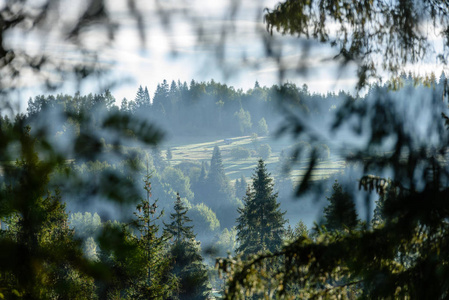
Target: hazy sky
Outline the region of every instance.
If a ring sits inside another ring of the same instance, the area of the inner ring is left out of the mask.
[[[128,75],[134,80],[113,90],[114,94],[119,101],[124,97],[133,98],[139,85],[148,86],[151,94],[162,80],[180,80],[189,83],[192,78],[198,81],[208,81],[213,79],[245,90],[254,86],[256,79],[262,85],[270,86],[279,83],[279,64],[266,58],[263,45],[263,39],[269,37],[263,19],[264,8],[274,8],[278,1],[274,0],[218,1],[193,0],[189,1],[164,1],[164,7],[167,12],[172,12],[170,27],[161,26],[160,13],[156,13],[154,2],[143,1],[139,3],[145,10],[147,34],[146,47],[143,51],[132,21],[123,27],[118,37],[116,45],[109,54],[117,62],[113,71],[123,75]],[[330,59],[337,54],[336,50],[317,42],[301,40],[296,37],[282,36],[276,33],[274,37],[274,46],[282,45],[280,65],[287,70],[284,80],[301,85],[306,83],[311,91],[323,93],[343,89],[352,92],[357,81],[354,67],[340,72],[337,62]],[[421,65],[410,67],[412,71],[422,73],[433,71],[439,76],[442,70],[435,61],[427,61]],[[217,47],[224,31],[226,35],[223,60],[217,61]],[[307,73],[297,73],[298,65],[302,58],[307,68]],[[196,24],[202,24],[204,39],[199,41]],[[309,56],[304,60],[304,46],[309,48]],[[183,9],[189,12],[185,15],[176,13]],[[230,17],[233,8],[236,13]],[[430,40],[438,40],[433,35]],[[115,3],[121,0],[110,0]]]
[[[331,59],[336,53],[334,49],[315,42],[277,34],[270,38],[263,22],[263,12],[265,8],[274,8],[278,0],[247,0],[243,1],[231,0],[214,1],[206,0],[173,0],[157,1],[141,0],[135,2],[143,18],[147,41],[143,45],[136,27],[136,20],[127,11],[125,0],[106,0],[107,6],[112,15],[112,19],[121,25],[112,46],[101,48],[99,59],[101,64],[110,70],[110,74],[99,82],[91,81],[84,85],[82,93],[99,92],[107,86],[108,80],[116,80],[119,84],[111,89],[119,104],[124,97],[130,100],[134,98],[139,85],[147,86],[152,98],[157,84],[165,79],[170,82],[180,80],[189,83],[193,79],[197,81],[208,81],[212,79],[245,90],[254,86],[256,79],[262,85],[270,86],[279,83],[279,65],[287,71],[283,81],[293,82],[299,85],[306,83],[311,91],[323,93],[343,89],[352,92],[356,82],[355,69],[350,67],[343,72],[339,71],[337,63]],[[77,57],[68,43],[50,34],[45,39],[45,50],[64,61],[77,61]],[[61,13],[63,19],[60,23],[77,16],[87,1],[77,0],[62,0]],[[30,50],[38,49],[43,37],[15,35],[11,40]],[[280,61],[266,58],[264,43],[269,37],[273,42],[274,50],[279,52]],[[441,70],[433,60],[419,66],[413,66],[413,70],[423,73],[433,70],[440,75]],[[93,30],[86,34],[85,43],[95,48],[101,41],[99,31]],[[24,82],[30,87],[22,93],[24,99],[41,93],[31,79]],[[75,93],[77,88],[66,84],[60,92]],[[306,73],[297,73],[299,61],[308,68]],[[304,59],[305,48],[310,52]]]
[[[270,86],[279,82],[278,66],[274,61],[265,59],[263,38],[268,37],[263,20],[263,9],[267,7],[273,8],[278,1],[261,1],[251,0],[239,2],[233,19],[230,15],[230,1],[197,1],[182,2],[189,8],[191,18],[176,14],[172,15],[170,30],[163,27],[155,11],[148,7],[147,16],[152,15],[157,17],[147,19],[147,45],[143,51],[135,29],[132,24],[125,26],[118,36],[116,46],[109,53],[116,61],[114,72],[132,77],[133,81],[112,90],[118,101],[124,97],[133,98],[139,85],[147,86],[152,93],[158,83],[165,79],[169,81],[178,79],[189,83],[192,78],[198,81],[208,81],[213,79],[245,90],[254,86],[256,79],[262,85]],[[309,70],[307,76],[293,72],[287,75],[288,81],[294,82],[300,85],[306,83],[312,91],[325,92],[329,90],[350,89],[355,85],[356,80],[353,72],[342,73],[336,85],[337,64],[327,59],[333,54],[327,48],[315,43],[308,43],[314,53],[307,59]],[[282,64],[285,69],[296,70],[302,51],[303,43],[296,38],[277,35],[275,44],[282,45]],[[217,50],[223,31],[227,36],[224,44],[225,54],[223,60],[217,61]],[[196,21],[202,26],[204,31],[204,40],[199,40]],[[170,5],[176,8],[175,1],[169,1]]]

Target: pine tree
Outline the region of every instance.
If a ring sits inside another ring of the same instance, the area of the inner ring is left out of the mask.
[[[181,299],[205,299],[210,292],[210,285],[206,267],[203,263],[203,259],[200,253],[200,244],[195,240],[195,236],[193,232],[193,226],[186,225],[192,221],[187,216],[188,209],[181,200],[178,192],[174,207],[175,212],[170,214],[171,224],[165,224],[164,232],[173,238],[173,242],[170,248],[170,255],[173,259],[172,268],[172,274],[179,279],[179,287],[177,291],[177,296]]]
[[[210,167],[208,175],[208,182],[211,184],[216,184],[221,185],[225,180],[226,182],[226,176],[224,172],[224,169],[220,150],[218,146],[214,146],[213,154],[211,160]]]
[[[166,80],[165,81],[164,79],[162,84],[158,84],[155,93],[153,97],[153,106],[159,117],[163,117],[166,116],[168,109],[167,109],[169,105],[169,88],[168,84]]]
[[[182,240],[195,238],[193,231],[193,226],[188,226],[185,224],[191,222],[190,218],[186,215],[188,210],[181,200],[179,193],[177,193],[177,198],[174,206],[175,212],[170,214],[170,218],[174,221],[169,225],[165,224],[165,229],[166,233],[174,239],[175,243]]]
[[[128,104],[128,100],[125,98],[123,98],[121,102],[121,105],[120,110],[123,112],[128,112],[129,110]]]
[[[135,101],[137,108],[141,108],[141,107],[145,106],[146,102],[146,97],[144,89],[143,90],[142,86],[139,86],[135,99]]]
[[[138,231],[138,236],[133,236],[140,251],[140,260],[143,264],[141,267],[142,271],[139,277],[135,279],[129,295],[134,299],[166,299],[171,296],[176,286],[176,277],[168,276],[170,267],[170,259],[165,253],[166,240],[166,236],[158,236],[159,227],[156,222],[161,218],[163,212],[157,213],[157,200],[150,204],[151,190],[150,176],[148,172],[144,181],[145,185],[144,188],[147,195],[146,199],[142,199],[137,206],[137,210],[134,214],[136,217],[132,224]]]
[[[0,231],[0,240],[2,244],[2,261],[0,275],[1,297],[7,299],[52,299],[56,297],[63,299],[79,299],[94,298],[93,278],[86,274],[86,269],[82,267],[88,264],[83,255],[81,244],[75,240],[73,231],[68,227],[68,218],[65,205],[58,189],[53,193],[48,191],[51,168],[49,163],[41,161],[36,150],[36,139],[30,135],[31,127],[20,127],[21,156],[14,166],[9,166],[7,174],[10,184],[0,189],[1,200],[2,218],[8,225]]]
[[[328,206],[324,208],[324,212],[326,221],[325,225],[327,229],[331,231],[338,230],[342,230],[346,228],[352,229],[356,227],[358,223],[357,214],[354,202],[350,194],[344,191],[342,186],[336,180],[332,187],[333,191],[332,196],[326,199],[330,202]]]
[[[228,178],[225,174],[220,149],[215,145],[212,157],[208,174],[202,195],[203,199],[202,200],[216,213],[221,225],[225,227],[231,227],[234,225],[234,221],[237,216],[236,213],[237,206],[235,201],[234,192]]]
[[[237,210],[240,214],[237,220],[237,240],[239,244],[236,252],[241,254],[245,257],[251,254],[255,254],[261,251],[274,251],[280,248],[283,240],[285,219],[284,218],[284,213],[280,211],[280,205],[277,201],[277,193],[273,193],[273,183],[266,169],[264,161],[260,159],[253,175],[253,179],[252,188],[248,188],[244,201],[244,207]]]
[[[150,106],[151,104],[151,102],[149,94],[147,87],[148,86],[145,86],[144,95],[144,102],[146,106]]]
[[[385,203],[396,203],[399,197],[397,188],[394,185],[392,181],[388,178],[386,187],[379,192],[379,198],[376,202],[376,206],[373,213],[373,218],[371,223],[374,227],[378,227],[384,225],[385,221],[388,217],[388,207],[385,207]]]

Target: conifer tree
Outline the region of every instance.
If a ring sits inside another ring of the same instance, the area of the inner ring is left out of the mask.
[[[182,240],[195,238],[193,231],[193,226],[185,225],[192,220],[186,215],[188,210],[187,208],[181,200],[179,193],[177,193],[177,198],[175,202],[174,208],[175,212],[170,214],[170,218],[173,220],[171,224],[165,224],[165,229],[166,233],[174,239],[175,243]]]
[[[135,99],[136,106],[139,108],[144,106],[146,101],[146,97],[144,89],[143,90],[142,86],[139,86]]]
[[[37,141],[30,133],[31,127],[26,126],[13,128],[20,137],[21,149],[21,155],[14,165],[5,170],[3,176],[8,176],[8,185],[2,187],[0,191],[0,204],[2,216],[7,226],[0,231],[0,241],[2,245],[2,258],[0,270],[0,298],[9,299],[53,299],[57,297],[64,299],[79,299],[94,298],[93,278],[86,274],[86,269],[82,267],[88,264],[83,255],[81,244],[75,240],[73,231],[68,227],[68,218],[62,198],[58,189],[52,194],[48,189],[49,180],[52,168],[50,163],[40,160],[37,150]]]
[[[168,106],[169,106],[168,100],[169,98],[169,88],[168,84],[166,80],[165,81],[164,79],[162,84],[158,84],[155,93],[153,97],[153,106],[155,110],[159,116],[160,117],[166,116]]]
[[[121,105],[120,110],[123,112],[128,112],[129,110],[128,104],[128,100],[125,98],[123,98],[121,102]]]
[[[172,276],[168,276],[170,265],[170,258],[165,254],[166,236],[158,236],[159,227],[156,222],[162,217],[163,212],[157,212],[157,199],[150,204],[151,190],[150,176],[148,172],[144,181],[147,199],[142,199],[137,206],[137,211],[133,214],[137,217],[132,224],[138,231],[139,235],[134,238],[140,251],[140,259],[142,263],[140,277],[135,279],[129,295],[134,299],[166,299],[171,296],[176,286],[176,278]]]
[[[225,174],[220,149],[215,145],[206,182],[202,196],[204,201],[216,214],[222,226],[227,227],[231,227],[234,225],[234,221],[237,216],[236,213],[237,206],[235,201],[234,192],[228,178]]]
[[[171,224],[165,224],[165,233],[172,237],[172,244],[169,251],[172,258],[172,274],[179,279],[179,287],[177,291],[177,296],[181,299],[205,299],[211,290],[206,267],[203,263],[203,259],[200,253],[200,244],[195,239],[195,235],[193,232],[193,226],[188,225],[191,221],[187,214],[188,210],[181,200],[178,192],[174,207],[175,212],[170,214]]]
[[[376,206],[373,213],[373,218],[371,223],[374,227],[378,227],[384,225],[388,213],[386,210],[389,208],[384,206],[386,202],[390,203],[394,203],[398,201],[398,191],[391,180],[389,178],[387,187],[379,193],[379,198],[376,202]]]
[[[149,94],[147,87],[148,86],[145,86],[144,95],[144,102],[146,106],[148,106],[152,103],[151,102]]]
[[[237,240],[239,244],[236,252],[241,254],[245,257],[251,254],[255,254],[261,251],[274,251],[280,248],[282,244],[285,224],[284,213],[280,211],[280,205],[277,201],[277,193],[273,193],[273,183],[266,169],[264,161],[260,159],[254,173],[252,187],[247,189],[243,208],[237,209],[240,214],[237,220]]]
[[[325,225],[327,229],[332,231],[337,230],[341,230],[345,228],[352,229],[356,227],[358,223],[357,214],[353,199],[350,194],[344,191],[342,186],[336,180],[332,187],[333,191],[332,196],[326,199],[330,202],[328,206],[324,208],[324,212],[326,221]]]
[[[208,175],[208,182],[211,184],[221,185],[225,180],[226,182],[226,176],[224,172],[224,169],[220,150],[218,146],[215,146],[213,152],[212,159],[211,157],[210,169]]]

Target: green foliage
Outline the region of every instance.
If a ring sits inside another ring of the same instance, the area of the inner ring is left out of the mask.
[[[309,231],[307,227],[304,222],[300,219],[293,229],[290,225],[289,225],[285,232],[284,239],[287,243],[291,243],[302,237],[309,237]]]
[[[238,146],[231,149],[230,154],[233,159],[238,160],[243,160],[248,159],[251,155],[251,151],[243,147]]]
[[[250,132],[252,127],[251,116],[249,112],[244,110],[243,108],[240,108],[240,110],[234,114],[235,118],[236,118],[240,128],[240,131],[242,135],[247,134]]]
[[[132,174],[140,172],[136,164],[120,164],[120,172],[116,168],[118,162],[131,161],[130,153],[126,153],[121,146],[128,138],[126,131],[130,129],[142,144],[152,144],[162,136],[144,120],[130,120],[129,115],[120,113],[113,106],[114,98],[108,90],[104,94],[83,96],[78,94],[73,97],[65,95],[38,97],[30,101],[29,116],[18,116],[14,123],[2,121],[0,133],[0,166],[3,171],[1,178],[0,218],[5,222],[0,233],[0,261],[2,288],[1,293],[8,298],[43,299],[85,299],[106,298],[106,294],[128,290],[140,260],[135,253],[136,245],[123,230],[106,225],[100,226],[99,215],[79,214],[72,215],[71,226],[77,226],[74,230],[69,228],[65,205],[72,205],[78,200],[84,201],[96,199],[116,201],[124,205],[137,195]],[[71,126],[77,127],[76,131],[66,130]],[[110,157],[105,160],[106,151]],[[82,234],[85,241],[79,239]],[[113,139],[114,145],[108,144]],[[15,166],[10,161],[16,161]],[[55,190],[60,192],[50,193]]]
[[[267,136],[269,133],[268,126],[266,122],[265,118],[261,118],[258,123],[257,130],[257,134],[260,136]]]
[[[172,258],[172,274],[179,279],[179,287],[175,295],[182,299],[204,299],[210,292],[211,287],[208,279],[207,270],[202,261],[201,250],[193,232],[193,226],[186,225],[192,221],[187,217],[188,209],[184,206],[178,192],[174,207],[175,212],[170,215],[172,222],[171,224],[165,224],[164,232],[171,237],[173,241],[170,247],[169,252]]]
[[[98,255],[99,251],[98,246],[93,237],[89,236],[85,241],[83,245],[83,251],[85,255],[86,258],[91,261],[98,261]]]
[[[399,194],[399,189],[396,187],[391,179],[382,181],[384,183],[379,191],[379,198],[376,202],[376,208],[375,206],[372,222],[373,227],[383,226],[386,220],[386,216],[388,213],[387,209],[389,208],[385,206],[385,202],[394,202],[398,200]]]
[[[100,216],[96,213],[92,214],[88,212],[82,213],[78,212],[70,215],[69,226],[73,229],[75,237],[83,241],[83,251],[86,257],[90,260],[96,261],[98,258],[98,246],[94,240],[99,234],[102,228],[101,220]]]
[[[279,4],[265,15],[268,31],[276,30],[285,34],[314,39],[322,43],[326,43],[333,47],[337,48],[337,57],[341,59],[341,64],[346,65],[352,62],[356,62],[359,81],[357,85],[359,89],[367,85],[369,78],[379,79],[379,69],[390,72],[392,76],[398,76],[403,67],[410,63],[415,63],[421,60],[432,50],[429,42],[428,32],[420,30],[420,24],[425,20],[429,20],[435,30],[443,36],[447,37],[446,29],[449,23],[445,17],[449,9],[447,3],[442,5],[429,1],[416,2],[412,0],[398,1],[365,1],[354,3],[336,0],[323,3],[319,1],[297,1],[289,0]],[[444,54],[439,52],[438,56],[444,64],[445,61]],[[335,32],[334,28],[339,28]],[[352,36],[351,40],[347,36]]]
[[[69,223],[71,228],[74,229],[75,235],[79,237],[92,237],[96,236],[101,228],[101,220],[100,216],[96,213],[92,214],[89,212],[82,213],[78,212],[70,215]]]
[[[170,259],[165,252],[166,236],[158,236],[159,228],[157,222],[161,217],[164,212],[158,212],[157,200],[150,204],[151,192],[150,174],[147,174],[144,181],[144,188],[147,194],[146,199],[142,199],[136,207],[138,211],[134,213],[136,218],[131,225],[139,231],[137,236],[132,235],[129,239],[136,244],[138,251],[137,259],[133,259],[133,264],[140,260],[139,273],[133,278],[129,293],[133,299],[166,299],[171,296],[176,286],[176,278],[169,275],[170,263]]]
[[[182,173],[182,171],[176,168],[166,167],[162,173],[162,177],[161,179],[165,182],[170,184],[170,188],[174,191],[178,191],[178,193],[183,194],[189,201],[193,201],[194,195],[190,188],[190,179]]]
[[[239,244],[236,252],[247,258],[250,254],[256,254],[262,251],[276,251],[282,243],[282,239],[284,231],[283,227],[286,222],[283,217],[284,213],[279,210],[280,205],[277,201],[277,195],[273,191],[273,185],[272,180],[268,174],[263,160],[259,160],[258,165],[255,170],[253,177],[252,189],[248,188],[244,202],[244,207],[238,210],[240,215],[237,220],[237,240]]]
[[[211,292],[211,287],[208,276],[207,268],[202,261],[201,250],[198,243],[193,239],[186,239],[175,243],[171,246],[170,253],[173,258],[172,272],[179,280],[179,287],[176,294],[181,299],[206,299]]]
[[[234,252],[237,246],[236,239],[237,241],[237,231],[235,227],[234,227],[230,229],[224,228],[220,234],[217,238],[216,242],[214,244],[213,248],[216,252],[216,254],[220,257],[225,257],[229,254],[235,253]]]
[[[175,243],[187,239],[191,239],[195,238],[193,231],[193,226],[189,226],[185,224],[192,222],[191,220],[187,215],[188,209],[184,205],[181,200],[179,193],[177,195],[174,207],[175,212],[170,214],[170,217],[173,223],[169,224],[165,224],[164,230],[168,236],[174,238]]]
[[[214,236],[216,232],[220,229],[220,223],[215,214],[212,210],[203,203],[201,203],[192,207],[189,211],[189,215],[192,221],[192,225],[193,225],[196,236],[201,240],[204,238],[206,238]]]
[[[35,138],[30,135],[30,128],[19,125],[0,132],[3,148],[10,142],[14,141],[20,144],[20,157],[13,166],[2,163],[2,167],[5,173],[3,179],[7,178],[8,185],[2,189],[1,198],[1,219],[7,220],[8,226],[0,232],[1,255],[0,263],[1,269],[0,280],[2,288],[1,293],[7,298],[14,298],[37,299],[48,298],[58,295],[65,298],[75,292],[75,299],[94,298],[93,281],[84,265],[88,264],[83,257],[81,246],[74,238],[73,231],[69,229],[65,207],[61,200],[61,193],[57,189],[53,194],[47,190],[50,175],[57,162],[40,160],[37,153],[38,145]],[[3,150],[2,155],[4,160],[9,153]]]
[[[142,87],[143,86],[139,86],[134,102],[135,102],[135,109],[146,108],[144,107],[149,107],[151,103],[150,102],[150,98],[149,96],[147,87],[145,87],[145,91]]]
[[[195,196],[197,202],[203,202],[215,212],[220,222],[221,226],[226,227],[232,227],[234,223],[232,217],[236,214],[236,210],[238,206],[238,203],[236,203],[232,187],[227,176],[225,175],[220,149],[215,145],[211,161],[209,171],[205,179],[200,179],[200,188],[196,189],[197,194]],[[201,176],[204,176],[203,170]]]
[[[225,299],[241,299],[252,295],[288,299],[293,298],[354,299],[431,299],[444,298],[448,292],[447,281],[449,253],[446,246],[448,229],[447,224],[448,169],[446,152],[447,146],[447,93],[446,84],[435,85],[435,90],[430,92],[421,86],[415,87],[412,79],[404,78],[405,89],[393,92],[388,90],[388,85],[372,87],[365,99],[348,99],[347,103],[337,109],[335,121],[329,129],[334,129],[339,134],[353,134],[355,145],[346,147],[346,143],[340,146],[341,153],[351,167],[344,170],[349,185],[346,191],[336,182],[327,210],[327,228],[319,227],[313,236],[299,236],[275,252],[267,252],[247,259],[231,258],[218,260],[219,267],[229,279]],[[310,157],[300,163],[308,164],[310,172],[302,178],[300,196],[311,195],[319,198],[323,193],[326,184],[309,182],[319,155],[313,148]],[[297,117],[286,128],[297,138],[311,141],[315,145],[322,142],[315,131],[305,128],[305,119]],[[364,199],[366,218],[358,225],[353,199]],[[373,192],[380,196],[371,221]],[[358,183],[359,191],[353,189]],[[382,175],[391,177],[388,181]],[[278,264],[276,268],[267,267]]]
[[[328,197],[329,205],[324,208],[325,224],[326,228],[331,231],[338,230],[349,229],[353,229],[357,226],[358,222],[356,208],[353,200],[350,194],[344,191],[342,186],[336,180],[332,187],[333,191],[331,197]]]
[[[174,168],[181,170],[184,175],[189,177],[191,181],[196,181],[199,179],[201,171],[202,165],[200,162],[194,161],[184,161],[174,166]],[[205,173],[203,177],[205,178]]]

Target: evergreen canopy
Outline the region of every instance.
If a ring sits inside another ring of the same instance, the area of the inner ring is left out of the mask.
[[[179,279],[179,286],[176,293],[179,299],[191,300],[204,299],[210,293],[211,287],[209,281],[206,267],[203,262],[201,254],[200,243],[195,240],[195,236],[193,232],[193,226],[186,225],[192,221],[187,216],[188,209],[184,206],[178,192],[174,207],[175,212],[170,215],[172,223],[165,226],[164,231],[174,240],[170,246],[169,251],[172,261],[172,268],[171,272],[175,277]]]
[[[273,181],[266,169],[264,161],[260,159],[252,177],[252,188],[248,188],[244,201],[244,207],[238,209],[240,215],[237,220],[237,239],[239,245],[235,252],[246,257],[251,254],[256,254],[263,251],[268,251],[273,252],[280,248],[283,240],[284,226],[286,222],[283,217],[285,213],[280,212],[280,205],[277,201],[277,194],[273,190]]]

